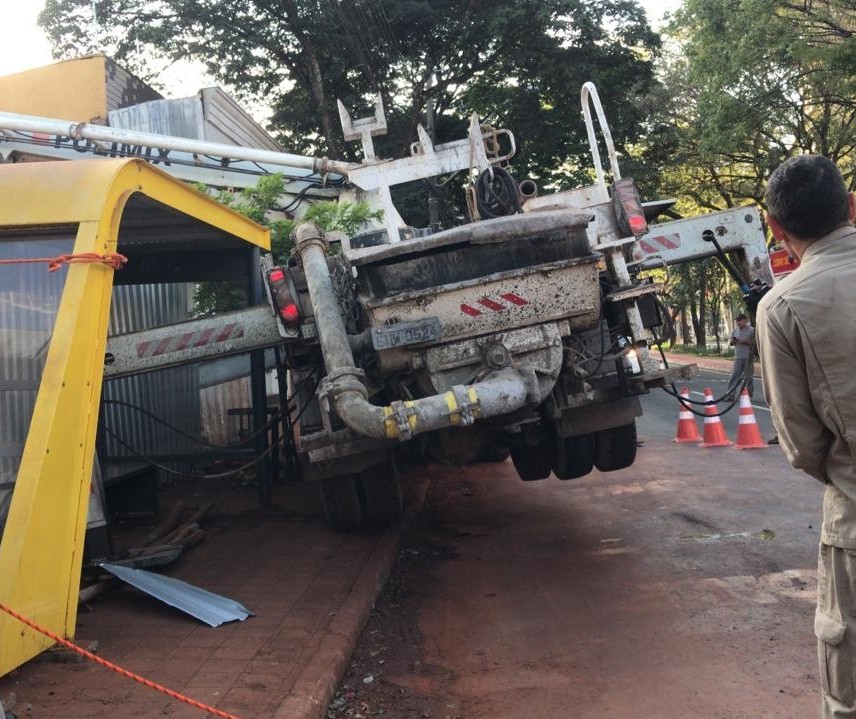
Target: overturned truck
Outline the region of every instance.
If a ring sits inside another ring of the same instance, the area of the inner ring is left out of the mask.
[[[741,263],[746,293],[761,293],[772,279],[760,214],[752,207],[654,224],[673,202],[642,202],[631,178],[623,178],[595,87],[588,82],[581,94],[596,181],[593,185],[542,196],[531,180],[516,183],[505,168],[514,151],[513,134],[482,125],[474,115],[466,139],[435,146],[421,127],[409,158],[377,160],[371,138],[386,129],[381,106],[372,117],[353,121],[340,105],[346,140],[362,140],[364,162],[348,163],[0,113],[3,144],[26,141],[25,151],[59,159],[89,150],[96,156],[135,155],[185,179],[193,179],[201,157],[223,157],[208,173],[246,172],[241,164],[273,172],[282,165],[310,169],[318,179],[336,172],[341,181],[322,190],[345,200],[360,200],[383,212],[383,221],[354,236],[328,235],[308,222],[297,227],[293,255],[279,267],[263,255],[260,278],[270,303],[237,313],[108,338],[105,380],[206,359],[206,349],[161,340],[236,327],[235,340],[210,348],[210,358],[277,346],[289,375],[289,389],[280,383],[288,460],[304,479],[317,481],[329,525],[338,531],[388,523],[402,512],[396,455],[444,458],[461,463],[509,456],[522,480],[567,479],[629,467],[636,457],[636,418],[643,412],[638,397],[692,369],[669,369],[653,348],[666,320],[656,284],[644,270],[730,252]],[[472,222],[443,231],[406,227],[394,207],[391,186],[454,172],[469,172]],[[154,357],[139,348],[156,341],[164,346]],[[609,184],[601,160],[599,146],[606,148]],[[307,187],[294,187],[295,196],[302,197]]]
[[[539,198],[531,181],[516,187],[519,203],[509,202],[508,214],[433,233],[410,229],[403,240],[391,228],[339,239],[342,251],[331,255],[329,238],[311,223],[297,227],[295,253],[283,267],[266,267],[264,273],[292,378],[299,421],[297,451],[306,478],[318,480],[328,522],[336,529],[353,529],[363,522],[386,523],[402,509],[394,449],[406,442],[419,453],[461,463],[510,456],[522,480],[578,478],[596,469],[612,472],[632,465],[637,449],[635,420],[643,411],[638,397],[690,370],[668,368],[651,346],[666,321],[656,285],[642,270],[734,250],[739,253],[755,293],[772,281],[759,213],[747,208],[650,227],[648,223],[672,203],[642,203],[632,180],[621,178],[611,140],[593,85],[583,89],[583,107],[597,175],[596,185]],[[474,186],[490,188],[509,181],[500,157],[488,155],[484,132],[474,118],[467,143],[484,162]],[[606,186],[589,107],[598,111],[614,182]],[[432,149],[423,142],[414,154],[431,172]]]

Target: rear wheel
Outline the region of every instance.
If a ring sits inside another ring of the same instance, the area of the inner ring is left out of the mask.
[[[634,463],[637,451],[637,434],[635,421],[629,424],[597,432],[595,436],[595,465],[601,471],[613,471],[627,468]]]
[[[359,487],[362,500],[364,517],[367,522],[376,527],[383,527],[395,521],[401,517],[403,506],[402,494],[396,465],[392,452],[385,463],[365,470],[359,474]]]
[[[549,454],[542,442],[533,445],[520,441],[511,444],[510,451],[512,462],[520,478],[526,481],[531,481],[543,479],[549,476],[551,469]]]
[[[354,531],[360,528],[363,514],[355,475],[342,475],[318,480],[319,490],[326,521],[331,530],[338,532],[345,532]]]
[[[555,436],[552,449],[552,469],[556,477],[562,480],[575,479],[589,474],[593,468],[595,451],[593,438],[591,434],[567,437]]]

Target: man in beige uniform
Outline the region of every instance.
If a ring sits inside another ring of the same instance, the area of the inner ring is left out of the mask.
[[[766,189],[767,217],[773,235],[801,260],[801,267],[773,287],[759,304],[756,333],[762,366],[764,390],[782,447],[792,465],[824,483],[823,516],[818,572],[818,600],[814,627],[818,642],[824,718],[856,717],[856,491],[856,253],[856,230],[853,226],[856,205],[834,163],[817,155],[802,155],[786,161],[772,173]]]

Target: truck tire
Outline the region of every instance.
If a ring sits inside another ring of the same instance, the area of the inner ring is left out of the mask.
[[[522,443],[513,443],[510,447],[510,451],[512,462],[520,478],[525,481],[533,481],[543,479],[549,476],[551,469],[549,454],[542,442],[534,446]]]
[[[400,518],[403,510],[403,502],[397,467],[393,456],[390,452],[387,461],[380,465],[362,471],[359,476],[359,486],[363,510],[363,515],[366,522],[376,528],[383,528]]]
[[[595,455],[594,437],[590,434],[567,437],[555,435],[552,448],[552,466],[553,472],[558,479],[563,480],[575,479],[589,474],[593,468]]]
[[[600,431],[595,434],[595,464],[598,469],[603,472],[620,470],[631,466],[635,461],[637,449],[637,434],[635,421],[625,425]]]
[[[336,532],[348,532],[358,530],[362,523],[362,509],[355,475],[341,475],[318,480],[320,495],[326,521],[330,529]]]

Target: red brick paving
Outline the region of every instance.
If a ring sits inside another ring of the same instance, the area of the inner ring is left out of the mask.
[[[327,531],[311,486],[276,487],[271,508],[261,509],[256,505],[254,488],[224,484],[206,485],[186,499],[188,506],[214,500],[218,506],[205,526],[209,538],[162,572],[241,602],[257,616],[214,629],[129,587],[117,588],[79,612],[76,637],[98,641],[98,655],[146,678],[243,719],[269,719],[284,705],[302,708],[306,717],[321,714],[335,682],[335,665],[344,665],[386,569],[378,565],[397,539],[374,534],[340,535]],[[15,693],[19,718],[61,716],[79,719],[112,719],[151,717],[202,719],[206,714],[85,660],[78,663],[48,661],[44,655],[0,679],[0,701]],[[176,497],[187,494],[187,485],[164,490],[161,504],[166,509]],[[363,575],[373,572],[375,579],[367,583]],[[355,587],[361,587],[360,597],[352,596]]]

